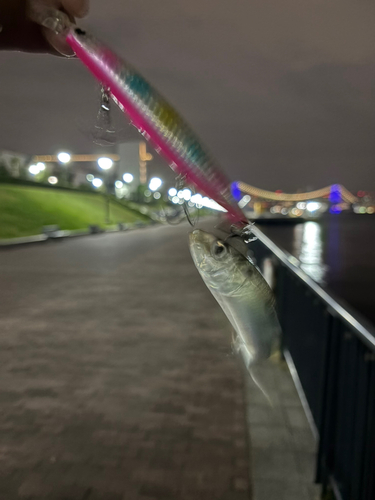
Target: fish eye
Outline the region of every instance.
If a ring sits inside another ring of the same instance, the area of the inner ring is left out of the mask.
[[[211,252],[214,258],[215,257],[216,259],[220,259],[223,257],[227,254],[227,249],[225,245],[219,241],[218,241],[213,244]]]

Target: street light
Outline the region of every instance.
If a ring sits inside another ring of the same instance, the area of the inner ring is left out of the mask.
[[[40,171],[37,165],[33,164],[31,166],[30,164],[28,171],[29,169],[29,172],[33,175],[37,175]]]
[[[157,191],[161,186],[163,182],[162,181],[160,178],[155,177],[151,179],[149,183],[149,189],[152,191]]]
[[[123,179],[126,183],[130,183],[132,182],[134,178],[132,174],[128,173],[126,173],[123,175]]]
[[[45,170],[45,164],[41,162],[36,163],[38,164],[33,164],[29,166],[29,171],[32,175],[36,175]]]
[[[103,185],[103,181],[99,178],[94,178],[92,181],[93,186],[96,188],[98,188],[102,186]]]
[[[59,162],[65,164],[69,163],[71,159],[71,155],[68,153],[64,152],[60,152],[57,156]]]
[[[106,211],[105,220],[108,225],[110,222],[110,206],[109,187],[108,185],[109,181],[107,172],[110,170],[113,165],[113,160],[110,158],[106,157],[102,157],[97,160],[97,161],[99,168],[105,171],[105,180],[106,194],[105,201]],[[102,181],[101,184],[99,185],[102,185]],[[93,183],[94,185],[94,180]]]
[[[108,170],[112,167],[113,163],[113,160],[107,157],[102,157],[97,160],[99,167],[103,170]]]
[[[57,184],[58,182],[58,181],[57,177],[53,176],[49,176],[51,177],[48,177],[48,182],[53,185]]]
[[[182,192],[183,197],[185,201],[189,201],[191,198],[192,194],[190,190],[191,189],[185,188]]]

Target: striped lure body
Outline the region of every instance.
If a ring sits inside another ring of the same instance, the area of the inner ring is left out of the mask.
[[[129,117],[133,124],[146,138],[152,142],[157,152],[165,157],[173,170],[185,177],[187,181],[193,183],[202,193],[211,198],[226,209],[232,222],[247,224],[246,218],[231,195],[230,184],[226,177],[189,127],[178,114],[152,86],[136,71],[95,38],[78,28],[72,26],[67,35],[67,40],[77,55],[93,74],[109,91],[114,100]]]

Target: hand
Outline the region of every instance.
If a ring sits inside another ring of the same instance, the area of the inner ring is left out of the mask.
[[[55,54],[56,55],[73,56],[74,52],[66,42],[63,36],[56,34],[50,30],[40,26],[32,21],[29,16],[29,12],[34,8],[45,6],[54,8],[65,12],[74,23],[75,17],[79,18],[83,17],[87,14],[89,5],[89,0],[0,0],[0,24],[2,28],[0,35],[0,49],[9,50],[17,50],[27,52],[39,52]]]

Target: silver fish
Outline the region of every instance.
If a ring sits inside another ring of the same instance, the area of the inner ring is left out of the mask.
[[[280,328],[275,309],[275,300],[271,290],[261,273],[251,260],[245,257],[236,249],[222,241],[212,234],[198,229],[189,234],[189,244],[192,257],[196,267],[206,285],[221,307],[236,332],[234,343],[235,350],[241,354],[246,367],[250,372],[255,382],[264,393],[263,389],[255,378],[252,369],[256,364],[270,356],[280,334]]]

